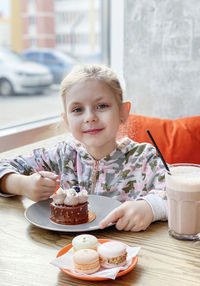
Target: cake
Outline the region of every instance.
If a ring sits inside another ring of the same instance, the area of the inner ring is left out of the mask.
[[[79,235],[73,238],[72,243],[73,251],[75,252],[81,249],[92,249],[97,251],[98,243],[98,241],[96,237],[92,235],[88,234],[81,234],[83,235]]]
[[[92,249],[83,249],[76,251],[73,256],[74,270],[82,274],[90,274],[94,273],[99,270],[100,266],[99,256],[97,252],[98,251],[96,251]]]
[[[80,191],[79,187],[77,187],[65,190],[58,186],[55,191],[53,195],[50,197],[54,200],[50,203],[51,214],[50,215],[50,220],[55,223],[59,224],[68,225],[75,225],[85,223],[89,222],[88,221],[88,194],[86,190],[84,189]]]
[[[100,259],[101,266],[102,266],[105,268],[109,268],[123,266],[127,263],[127,255],[126,246],[122,243],[115,241],[109,241],[111,242],[106,242],[102,244],[98,247],[98,252]]]

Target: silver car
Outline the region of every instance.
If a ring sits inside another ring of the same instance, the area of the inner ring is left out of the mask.
[[[4,49],[0,49],[0,95],[6,96],[21,93],[19,94],[23,94],[30,93],[28,94],[38,93],[42,93],[46,88],[50,87],[53,81],[52,75],[46,67],[40,64],[35,63],[27,60],[20,55],[10,50]]]

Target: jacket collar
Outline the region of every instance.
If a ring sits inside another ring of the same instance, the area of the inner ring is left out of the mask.
[[[94,163],[92,162],[97,161],[101,164],[108,164],[111,160],[112,162],[117,160],[132,149],[134,145],[129,143],[135,143],[130,138],[126,137],[118,142],[117,143],[117,148],[115,149],[109,154],[105,157],[99,160],[96,160],[92,157],[81,143],[75,140],[74,140],[69,143],[77,152],[84,162],[84,163],[89,164]]]

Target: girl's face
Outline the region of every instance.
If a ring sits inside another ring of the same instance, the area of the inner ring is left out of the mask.
[[[119,126],[121,118],[120,117],[120,107],[112,90],[107,85],[95,80],[90,80],[78,84],[71,88],[67,95],[66,102],[66,120],[69,130],[75,138],[83,144],[87,150],[94,158],[99,159],[107,155],[116,148],[116,136]]]

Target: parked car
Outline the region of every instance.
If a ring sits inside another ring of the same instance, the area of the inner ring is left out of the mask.
[[[43,48],[45,49],[35,49],[27,50],[22,53],[23,56],[32,61],[34,61],[42,64],[46,66],[51,72],[53,76],[53,81],[55,84],[59,84],[65,76],[67,74],[71,71],[72,67],[78,63],[78,60],[77,60],[71,56],[64,53],[60,51],[51,49],[47,49]]]
[[[39,93],[43,92],[46,88],[50,87],[52,83],[52,75],[46,67],[36,63],[28,61],[20,55],[8,49],[0,49],[0,95],[6,96],[15,94],[20,93]]]

